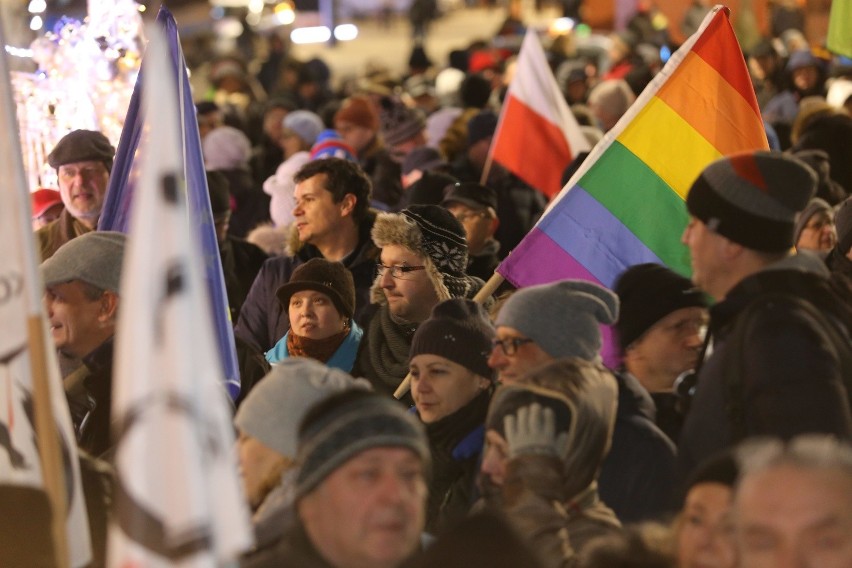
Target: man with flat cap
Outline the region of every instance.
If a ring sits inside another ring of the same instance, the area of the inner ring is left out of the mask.
[[[82,365],[63,380],[79,446],[95,456],[103,455],[110,447],[109,435],[113,352],[113,340],[120,301],[119,294],[120,277],[126,238],[122,233],[106,231],[90,231],[61,246],[52,257],[40,264],[45,286],[44,300],[52,338],[58,353],[74,359],[82,360]]]
[[[681,239],[690,248],[694,283],[717,301],[710,311],[709,340],[713,351],[698,367],[695,394],[680,437],[678,457],[682,476],[709,456],[752,436],[770,436],[788,439],[807,432],[829,433],[848,440],[852,435],[848,387],[850,375],[850,307],[830,288],[827,269],[818,256],[792,252],[795,221],[816,191],[817,178],[813,170],[795,158],[776,152],[759,151],[723,157],[707,166],[692,185],[685,201],[691,219]]]
[[[60,246],[81,235],[95,229],[102,210],[115,151],[107,138],[100,132],[88,130],[74,130],[59,141],[47,158],[50,166],[57,170],[58,184],[61,198],[66,208],[56,220],[41,228],[35,233],[42,260],[46,260],[54,254]]]

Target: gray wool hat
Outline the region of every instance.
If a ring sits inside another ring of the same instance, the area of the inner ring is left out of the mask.
[[[354,379],[343,371],[329,367],[313,359],[305,357],[288,358],[273,366],[272,370],[250,391],[236,413],[234,424],[242,432],[257,439],[266,446],[284,456],[295,460],[297,453],[298,427],[308,410],[318,402],[336,393],[349,389],[369,389],[369,385],[364,379]]]
[[[312,146],[316,141],[320,134],[325,129],[322,120],[319,116],[312,112],[304,110],[297,110],[286,115],[283,120],[283,127],[297,134],[307,145]]]
[[[553,358],[575,357],[588,361],[598,361],[602,342],[600,324],[613,324],[618,317],[619,299],[614,293],[596,284],[579,280],[563,280],[553,283],[523,288],[512,295],[500,310],[495,323],[497,327],[506,326],[514,328],[532,340]]]
[[[374,448],[405,448],[416,454],[428,470],[431,462],[430,452],[424,427],[412,413],[407,412],[396,400],[370,392],[345,392],[331,397],[313,408],[305,417],[299,432],[299,444],[297,461],[299,469],[296,485],[296,500],[300,499],[314,490],[323,480],[348,461],[364,451]]]
[[[92,231],[75,238],[61,246],[51,257],[43,262],[40,267],[45,286],[50,286],[76,280],[82,281],[103,290],[109,290],[119,294],[121,274],[126,237],[123,233],[110,231]]]
[[[792,247],[795,221],[798,213],[804,209],[816,191],[817,177],[814,171],[800,160],[780,152],[758,151],[736,154],[718,159],[705,168],[690,188],[686,201],[688,212],[704,223],[713,231],[749,249],[767,252],[782,252]]]

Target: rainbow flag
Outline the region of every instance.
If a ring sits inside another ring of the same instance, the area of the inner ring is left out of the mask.
[[[588,280],[611,288],[619,275],[631,265],[648,262],[663,264],[686,276],[691,273],[688,249],[679,241],[688,220],[684,199],[692,183],[707,164],[721,156],[737,152],[768,148],[765,132],[746,64],[730,23],[728,9],[717,5],[707,16],[699,29],[673,56],[615,127],[606,135],[550,205],[538,223],[496,270],[518,288],[569,278]],[[605,361],[613,355],[605,352]]]

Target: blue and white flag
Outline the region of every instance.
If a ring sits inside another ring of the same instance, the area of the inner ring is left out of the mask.
[[[116,475],[115,505],[108,545],[108,565],[114,567],[185,567],[219,566],[237,559],[240,553],[251,545],[252,536],[247,506],[238,477],[230,408],[225,390],[204,277],[199,236],[187,221],[189,206],[181,152],[181,126],[177,90],[164,36],[159,26],[150,26],[146,31],[150,40],[145,58],[144,111],[147,116],[147,139],[140,149],[138,175],[122,275],[121,291],[122,305],[117,325],[112,409]]]
[[[168,44],[169,73],[177,87],[175,95],[180,129],[180,142],[176,156],[179,160],[181,175],[185,178],[189,224],[198,235],[203,255],[205,279],[218,347],[217,352],[223,368],[229,394],[235,400],[241,387],[232,325],[210,202],[195,109],[191,96],[188,76],[175,21],[168,9],[161,7],[157,17],[157,23],[164,33]],[[150,119],[142,109],[144,78],[150,71],[146,56],[143,61],[132,96],[117,150],[104,205],[99,221],[98,229],[128,232],[129,219],[133,213],[140,179],[140,164],[145,155],[146,138],[150,135],[145,122]]]

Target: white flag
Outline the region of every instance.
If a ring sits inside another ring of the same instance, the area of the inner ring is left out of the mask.
[[[53,415],[60,438],[66,492],[67,534],[70,566],[82,566],[91,561],[90,535],[81,483],[76,442],[52,341],[48,334],[42,304],[43,286],[37,270],[38,260],[32,231],[29,192],[24,171],[10,77],[5,52],[0,54],[0,83],[1,99],[0,128],[5,134],[0,140],[0,169],[4,174],[4,181],[0,186],[0,259],[0,484],[43,487],[42,469],[36,440],[34,423],[32,357],[44,357]],[[40,354],[32,352],[28,328],[30,321],[37,321],[42,344],[46,347]],[[5,44],[0,22],[0,47]]]
[[[122,306],[117,327],[113,395],[116,484],[114,523],[109,530],[108,555],[110,567],[217,566],[235,559],[252,544],[249,514],[238,478],[231,420],[202,273],[200,246],[189,226],[177,106],[179,97],[189,93],[178,93],[173,66],[168,63],[164,36],[158,27],[149,25],[143,93],[148,145],[139,151],[143,161],[132,214],[121,287]]]

